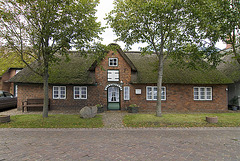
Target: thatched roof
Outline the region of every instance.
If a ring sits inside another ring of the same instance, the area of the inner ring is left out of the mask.
[[[232,81],[219,71],[211,68],[203,70],[195,70],[188,68],[180,67],[171,63],[171,60],[167,60],[164,65],[163,79],[163,83],[182,84],[228,84],[232,83]],[[156,68],[157,62],[157,56],[153,54],[152,55],[148,55],[140,56],[142,55],[138,52],[129,52],[125,54],[130,58],[130,59],[136,67],[138,72],[138,76],[136,80],[132,80],[134,84],[135,83],[157,83],[157,66]]]
[[[93,74],[88,70],[94,61],[93,56],[89,56],[86,58],[82,56],[77,53],[70,53],[69,55],[70,61],[66,61],[66,57],[63,57],[61,61],[53,66],[49,68],[49,83],[52,84],[93,84],[95,83],[95,79]],[[10,82],[23,83],[43,83],[43,78],[38,75],[34,74],[30,69],[26,67],[20,72],[10,80]]]
[[[59,63],[50,68],[49,84],[77,84],[82,85],[95,84],[95,76],[92,70],[95,65],[93,65],[95,61],[92,55],[86,58],[81,56],[77,53],[72,53],[69,55],[70,59],[69,63],[63,60]],[[170,66],[170,61],[166,61],[164,68],[163,83],[186,84],[229,84],[233,82],[219,71],[215,69],[208,69],[204,71],[198,71],[184,68],[177,66]],[[157,59],[156,55],[149,55],[141,56],[141,52],[124,52],[126,53],[121,53],[126,61],[131,64],[132,72],[138,76],[132,78],[131,83],[138,83],[142,84],[149,83],[157,83],[157,72],[156,67]],[[11,82],[22,83],[43,83],[42,78],[33,73],[30,69],[25,68],[9,81]]]

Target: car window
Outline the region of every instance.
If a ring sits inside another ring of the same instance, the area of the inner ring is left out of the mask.
[[[3,93],[0,92],[0,98],[5,96],[3,94]]]
[[[13,95],[7,92],[4,92],[5,97],[11,97],[12,99]]]

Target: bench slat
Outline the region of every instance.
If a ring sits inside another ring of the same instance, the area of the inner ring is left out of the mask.
[[[23,107],[43,107],[43,104],[33,104],[31,105],[23,105]]]
[[[26,108],[27,111],[28,109],[28,107],[43,107],[44,99],[40,98],[28,98],[30,99],[26,99],[28,100],[22,103],[22,112],[24,112],[24,108]],[[50,98],[49,100],[49,103],[48,106],[50,110]]]

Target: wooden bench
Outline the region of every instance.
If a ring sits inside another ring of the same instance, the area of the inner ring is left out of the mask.
[[[24,110],[28,111],[28,108],[43,108],[44,100],[43,98],[31,98],[27,99],[27,101],[22,102],[22,112],[24,112]],[[48,105],[48,109],[50,109],[50,100],[49,98]]]

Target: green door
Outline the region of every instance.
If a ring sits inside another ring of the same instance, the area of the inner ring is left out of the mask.
[[[109,87],[108,90],[108,110],[120,110],[120,102],[119,95],[120,91],[119,93],[119,88],[117,87]]]

